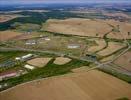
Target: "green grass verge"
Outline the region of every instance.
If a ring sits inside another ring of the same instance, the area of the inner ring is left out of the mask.
[[[126,97],[122,97],[124,98],[115,99],[118,100],[130,100]]]
[[[126,82],[131,84],[131,76],[120,73],[114,70],[112,71],[113,70],[103,69],[98,69],[101,71],[111,75],[120,79]]]

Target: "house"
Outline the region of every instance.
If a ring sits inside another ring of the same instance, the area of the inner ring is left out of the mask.
[[[80,48],[80,45],[76,44],[72,44],[68,45],[69,50],[70,49],[73,49]]]
[[[35,69],[35,67],[30,65],[26,64],[24,67],[31,70]]]

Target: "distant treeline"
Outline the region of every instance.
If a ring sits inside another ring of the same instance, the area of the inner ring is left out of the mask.
[[[46,12],[38,12],[26,11],[15,13],[12,14],[17,14],[26,16],[28,17],[19,17],[2,23],[0,23],[0,31],[3,31],[11,28],[11,25],[15,23],[16,22],[20,22],[18,23],[24,24],[28,23],[42,25],[42,22],[43,24],[46,20],[51,19],[58,19],[73,18],[77,18],[75,17],[80,18],[104,18],[102,14],[97,14],[93,15],[95,14],[90,14],[85,16],[84,14],[81,14],[81,17],[80,14],[76,13],[64,12],[56,10],[52,10],[54,11]]]
[[[78,15],[67,12],[54,11],[48,12],[42,12],[44,13],[38,12],[24,11],[23,12],[15,13],[12,14],[18,14],[26,16],[29,16],[27,17],[19,17],[2,23],[0,23],[0,31],[3,31],[7,29],[10,29],[12,24],[15,24],[13,23],[18,22],[22,24],[29,23],[35,24],[42,25],[42,23],[43,23],[48,19],[61,19],[73,17],[78,17],[76,16]]]

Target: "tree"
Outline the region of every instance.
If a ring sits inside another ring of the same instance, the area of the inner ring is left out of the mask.
[[[128,32],[128,37],[131,33],[129,32]]]

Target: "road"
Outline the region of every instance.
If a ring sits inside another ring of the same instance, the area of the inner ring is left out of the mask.
[[[81,57],[74,56],[72,55],[68,55],[63,53],[51,51],[36,50],[31,49],[27,49],[19,47],[7,48],[2,48],[1,46],[0,51],[20,51],[35,52],[44,53],[53,54],[58,56],[65,55],[70,58],[77,59],[83,61],[91,62],[92,63],[96,64],[96,67],[91,68],[87,71],[90,71],[96,69],[105,67],[109,67],[109,64],[113,64],[111,63],[113,62],[119,58],[121,56],[127,52],[128,52],[129,49],[131,49],[131,47],[128,43],[128,47],[122,52],[113,59],[110,61],[102,63],[98,61],[91,60]],[[121,71],[122,73],[127,75],[131,75],[131,72],[124,72],[126,71],[121,69]],[[120,69],[116,68],[115,68],[114,69],[119,71],[120,73]]]

